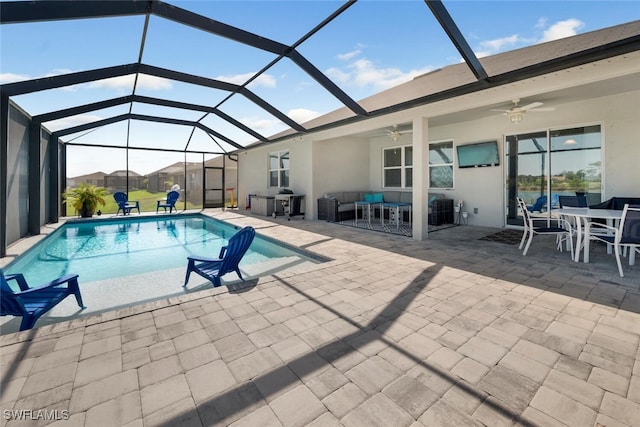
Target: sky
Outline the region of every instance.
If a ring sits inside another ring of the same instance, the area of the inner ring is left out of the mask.
[[[297,50],[352,98],[359,100],[433,70],[463,61],[460,55],[422,0],[360,0],[299,46]],[[136,62],[140,53],[144,16],[1,25],[0,30],[0,84]],[[444,1],[445,6],[476,55],[481,57],[595,30],[640,19],[640,1]],[[141,63],[238,84],[242,84],[272,61],[275,55],[157,17],[151,16]],[[221,1],[202,0],[198,1],[167,1],[174,5],[287,45],[294,44],[344,3],[333,1]],[[248,89],[300,123],[339,108],[343,105],[290,60],[282,59],[248,85]],[[68,142],[114,146],[157,147],[182,150],[220,151],[213,139],[203,131],[189,127],[131,120],[62,138]],[[216,107],[267,137],[287,129],[286,125],[242,96],[231,96],[224,92],[141,74],[137,82],[136,94]],[[130,94],[133,90],[134,76],[117,78],[14,97],[14,101],[31,116]],[[99,171],[108,173],[125,167],[123,150],[69,147],[68,177]],[[131,112],[197,121],[243,145],[254,142],[255,138],[213,115],[202,118],[202,113],[136,103]],[[128,167],[143,175],[185,158],[184,154],[132,152]],[[128,104],[44,124],[53,131],[130,112]],[[187,161],[201,161],[202,155],[188,154]],[[219,142],[224,150],[231,150],[232,146]]]

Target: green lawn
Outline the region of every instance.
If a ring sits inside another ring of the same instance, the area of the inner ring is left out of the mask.
[[[140,205],[140,210],[143,212],[156,212],[157,201],[166,197],[166,193],[152,193],[146,190],[136,190],[128,193],[130,201],[139,201]],[[106,204],[98,207],[104,214],[116,214],[118,207],[112,195],[111,194],[105,198]],[[187,202],[187,209],[199,209],[203,207]],[[184,208],[184,201],[178,200],[176,207],[181,210]],[[68,214],[73,214],[72,212],[68,212]]]

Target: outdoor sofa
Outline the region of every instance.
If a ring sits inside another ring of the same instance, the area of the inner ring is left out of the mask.
[[[327,193],[323,197],[318,199],[318,219],[333,222],[337,222],[354,219],[355,217],[355,201],[364,201],[368,195],[373,195],[377,194],[379,199],[381,194],[384,202],[401,203],[412,203],[412,192],[408,191],[383,191],[379,192],[367,191],[344,191]],[[429,205],[429,224],[439,225],[446,222],[453,223],[453,199],[448,199],[444,194],[436,193],[429,193],[428,203]],[[373,205],[375,217],[380,215],[378,206]],[[403,220],[409,222],[409,213],[405,210]]]

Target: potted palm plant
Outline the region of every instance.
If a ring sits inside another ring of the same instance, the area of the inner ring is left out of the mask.
[[[99,204],[103,206],[106,204],[105,197],[110,193],[104,188],[82,183],[77,187],[73,188],[63,194],[65,198],[64,202],[73,207],[81,217],[91,217],[96,210]]]

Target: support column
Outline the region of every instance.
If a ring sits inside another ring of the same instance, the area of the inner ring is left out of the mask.
[[[56,224],[59,220],[60,214],[60,206],[61,194],[64,187],[60,187],[60,170],[59,155],[60,147],[59,140],[50,135],[49,148],[49,168],[50,190],[48,196],[48,201],[50,213],[50,221]]]
[[[428,208],[427,204],[428,200],[429,183],[428,160],[428,142],[429,138],[428,133],[428,118],[424,117],[420,117],[413,120],[413,192],[412,200],[413,218],[413,239],[421,241],[428,239]]]
[[[28,212],[28,230],[30,235],[36,235],[40,234],[41,220],[41,178],[40,174],[41,166],[41,124],[37,121],[31,121],[29,127],[28,156],[29,154],[28,165],[28,199],[29,203]]]
[[[9,108],[9,97],[4,93],[0,92],[0,257],[6,256],[7,252],[7,194],[8,172],[8,130]]]
[[[66,182],[67,178],[66,173],[66,158],[67,160],[66,145],[61,143],[58,147],[60,151],[59,167],[58,171],[59,175],[60,188],[66,190]],[[62,192],[59,192],[57,196],[58,205],[60,208],[63,216],[67,216],[67,204],[63,202]],[[57,136],[54,140],[58,141]]]

